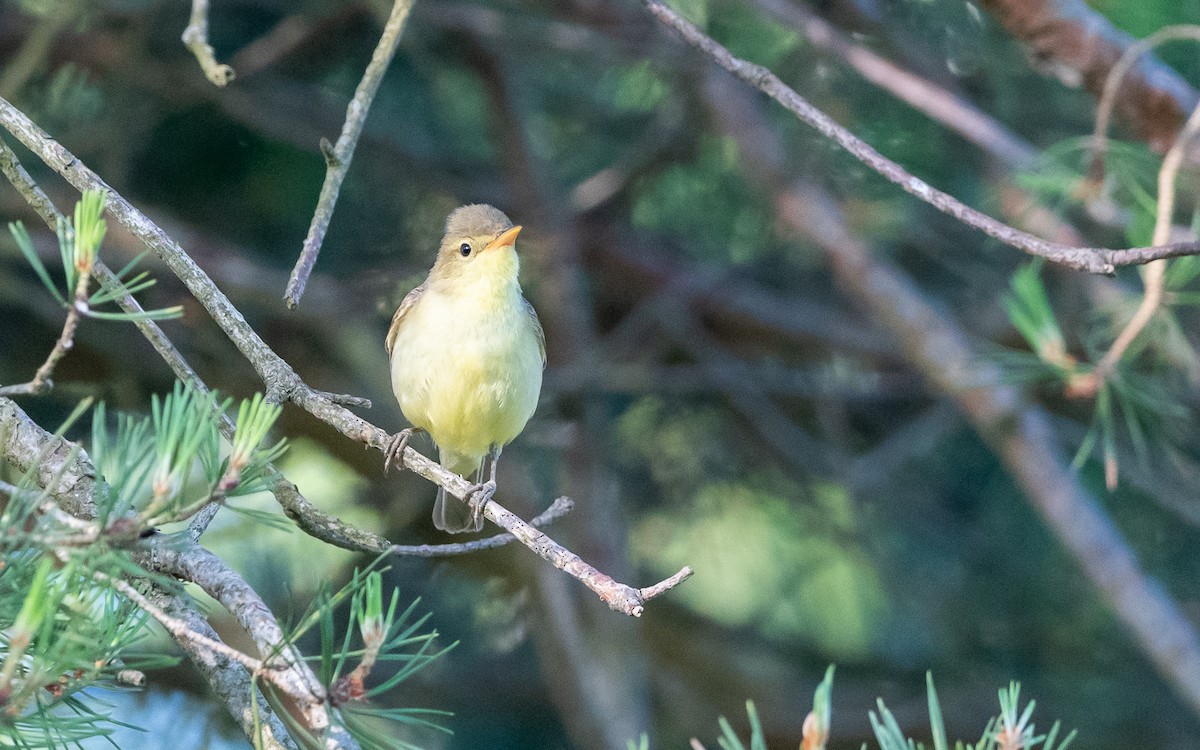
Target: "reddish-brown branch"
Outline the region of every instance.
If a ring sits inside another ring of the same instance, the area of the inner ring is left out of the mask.
[[[1113,27],[1109,21],[1082,0],[983,0],[982,5],[997,18],[1007,31],[1023,43],[1065,83],[1083,87],[1099,99],[1114,66],[1135,40],[1127,34]],[[1116,101],[1117,115],[1132,127],[1137,136],[1159,152],[1165,152],[1175,140],[1188,115],[1200,101],[1200,94],[1174,70],[1151,55],[1142,55],[1132,67]]]

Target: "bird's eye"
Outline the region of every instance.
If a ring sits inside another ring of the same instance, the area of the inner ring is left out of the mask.
[[[460,249],[461,255],[465,257],[470,255],[472,248],[469,243],[462,243]]]

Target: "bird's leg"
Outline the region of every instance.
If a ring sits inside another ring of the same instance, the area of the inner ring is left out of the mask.
[[[498,458],[500,454],[500,448],[493,446],[484,460],[490,463],[488,482],[473,484],[467,496],[469,500],[468,504],[471,510],[471,521],[476,530],[482,529],[483,523],[482,515],[485,507],[495,494],[497,487],[496,479]]]
[[[411,427],[400,431],[391,437],[385,451],[385,462],[384,467],[386,475],[393,463],[398,463],[403,469],[403,453],[411,436],[423,430],[418,427]]]

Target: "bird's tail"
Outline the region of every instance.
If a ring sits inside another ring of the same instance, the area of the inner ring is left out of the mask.
[[[483,529],[483,518],[480,514],[472,518],[471,508],[465,503],[447,494],[444,488],[439,486],[433,512],[433,521],[436,528],[451,533],[476,532]],[[463,456],[440,450],[439,457],[441,465],[448,470],[468,478],[475,477],[471,481],[480,482],[483,462],[481,457]]]

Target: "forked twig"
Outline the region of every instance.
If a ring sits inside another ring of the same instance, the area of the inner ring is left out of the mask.
[[[517,539],[513,535],[505,533],[469,542],[429,545],[392,545],[387,549],[390,553],[402,556],[427,557],[439,557],[463,555],[504,546]],[[541,528],[568,514],[574,507],[574,502],[566,496],[560,496],[554,500],[546,510],[529,521],[530,525]]]

